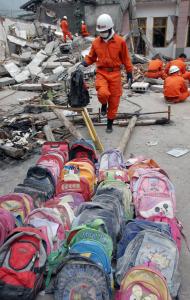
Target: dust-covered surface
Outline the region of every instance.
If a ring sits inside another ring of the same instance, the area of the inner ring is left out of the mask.
[[[189,233],[190,231],[190,224],[189,220],[190,212],[190,206],[189,195],[190,188],[189,184],[190,170],[190,152],[183,156],[176,158],[165,153],[173,148],[185,148],[190,149],[190,98],[185,103],[177,104],[171,106],[172,114],[171,113],[172,124],[163,126],[158,125],[140,126],[136,127],[132,135],[126,151],[125,156],[127,158],[131,155],[143,155],[155,159],[165,171],[169,174],[170,178],[174,184],[176,190],[177,204],[177,215],[184,227],[184,231],[190,243]],[[38,159],[38,153],[31,156],[28,160],[22,161],[23,160],[16,161],[10,165],[3,166],[0,170],[0,194],[4,194],[13,191],[15,186],[23,180],[29,167]],[[126,96],[127,93],[125,89],[121,102],[119,112],[133,112],[138,109],[137,107],[127,101],[128,100],[135,102],[143,107],[142,112],[162,111],[167,109],[167,105],[164,101],[162,93],[147,92],[144,94],[135,94],[130,98]],[[190,293],[189,275],[190,263],[189,254],[184,243],[181,253],[181,263],[180,267],[182,275],[182,283],[179,300],[188,300]],[[125,128],[115,126],[112,134],[105,133],[105,126],[100,127],[96,127],[99,136],[105,148],[106,149],[116,147],[122,138]],[[94,111],[98,110],[99,105],[97,100],[95,91],[93,89],[90,93],[94,95],[91,100],[91,106],[94,107]],[[8,105],[17,99],[16,93],[5,99]],[[53,299],[48,295],[43,296],[38,296],[37,300],[41,299],[48,300]],[[84,136],[89,137],[87,130],[84,126],[81,130]],[[148,146],[146,142],[152,142],[156,146]],[[2,109],[5,109],[6,104],[4,99]],[[0,99],[2,94],[5,92],[0,92]],[[157,116],[162,117],[162,115]]]

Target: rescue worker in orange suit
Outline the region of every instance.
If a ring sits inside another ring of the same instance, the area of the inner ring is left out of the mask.
[[[183,73],[183,77],[184,79],[189,81],[190,84],[190,71],[187,71],[187,73],[186,71],[184,75]]]
[[[69,31],[69,27],[67,19],[67,16],[64,16],[60,24],[61,29],[63,33],[63,37],[65,44],[68,36],[70,40],[74,40],[73,39],[71,32]]]
[[[187,57],[183,52],[182,54],[180,54],[178,58],[174,60],[171,61],[166,65],[165,70],[166,75],[170,74],[169,73],[170,67],[173,66],[177,66],[180,70],[181,74],[184,74],[186,71],[186,66],[185,62]]]
[[[159,79],[157,78],[162,78],[163,76],[163,64],[162,60],[161,60],[159,55],[155,55],[149,63],[147,72],[144,73],[145,77],[150,78]]]
[[[182,102],[186,100],[190,94],[188,91],[188,88],[184,78],[181,75],[180,70],[178,66],[171,66],[169,70],[169,76],[165,79],[164,84],[164,94],[166,101],[173,103],[177,103]]]
[[[96,63],[96,81],[95,83],[99,102],[102,104],[101,111],[102,115],[107,115],[107,127],[106,132],[111,134],[112,130],[112,126],[118,110],[120,100],[120,96],[122,95],[121,68],[122,65],[124,65],[127,73],[127,79],[132,81],[132,72],[133,68],[126,43],[124,39],[115,33],[113,27],[114,25],[111,17],[107,14],[103,14],[98,17],[97,22],[96,29],[99,33],[99,37],[94,40],[91,47],[90,52],[82,63],[82,65],[86,67],[91,64]]]
[[[87,26],[84,21],[81,21],[81,33],[82,37],[86,37],[89,36],[89,33],[87,29]]]

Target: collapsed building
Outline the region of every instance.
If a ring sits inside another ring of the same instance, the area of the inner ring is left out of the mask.
[[[131,31],[134,33],[134,51],[147,56],[151,54],[145,43],[139,34],[135,29],[135,22],[138,26],[145,34],[150,44],[157,52],[161,52],[164,56],[174,57],[180,53],[185,52],[187,56],[190,56],[190,1],[188,0],[136,0],[99,0],[63,1],[59,0],[55,1],[31,0],[24,4],[21,8],[27,10],[35,12],[39,21],[52,24],[58,22],[56,21],[64,16],[62,15],[67,15],[70,22],[70,28],[73,33],[80,31],[80,21],[84,18],[91,34],[95,34],[95,25],[97,16],[102,13],[107,13],[111,15],[114,21],[116,31],[124,35]]]

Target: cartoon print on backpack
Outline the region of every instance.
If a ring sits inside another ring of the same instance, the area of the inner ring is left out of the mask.
[[[141,214],[144,218],[148,218],[157,215],[164,216],[169,218],[173,218],[174,216],[172,204],[170,200],[168,201],[166,200],[158,203],[154,206],[148,210],[145,211],[141,210]],[[150,200],[151,202],[151,199]]]
[[[70,299],[72,300],[79,299],[92,300],[96,299],[96,292],[93,287],[86,286],[82,285],[82,286],[75,287],[71,292]]]
[[[146,295],[144,294],[142,289],[140,285],[134,285],[132,289],[132,293],[129,299],[130,300],[158,300],[157,296],[153,294]]]

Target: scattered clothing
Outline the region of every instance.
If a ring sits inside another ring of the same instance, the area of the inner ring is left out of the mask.
[[[190,94],[188,91],[188,88],[184,78],[180,75],[175,73],[166,78],[164,82],[164,93],[165,99],[169,102],[175,103],[182,102],[186,100]]]

